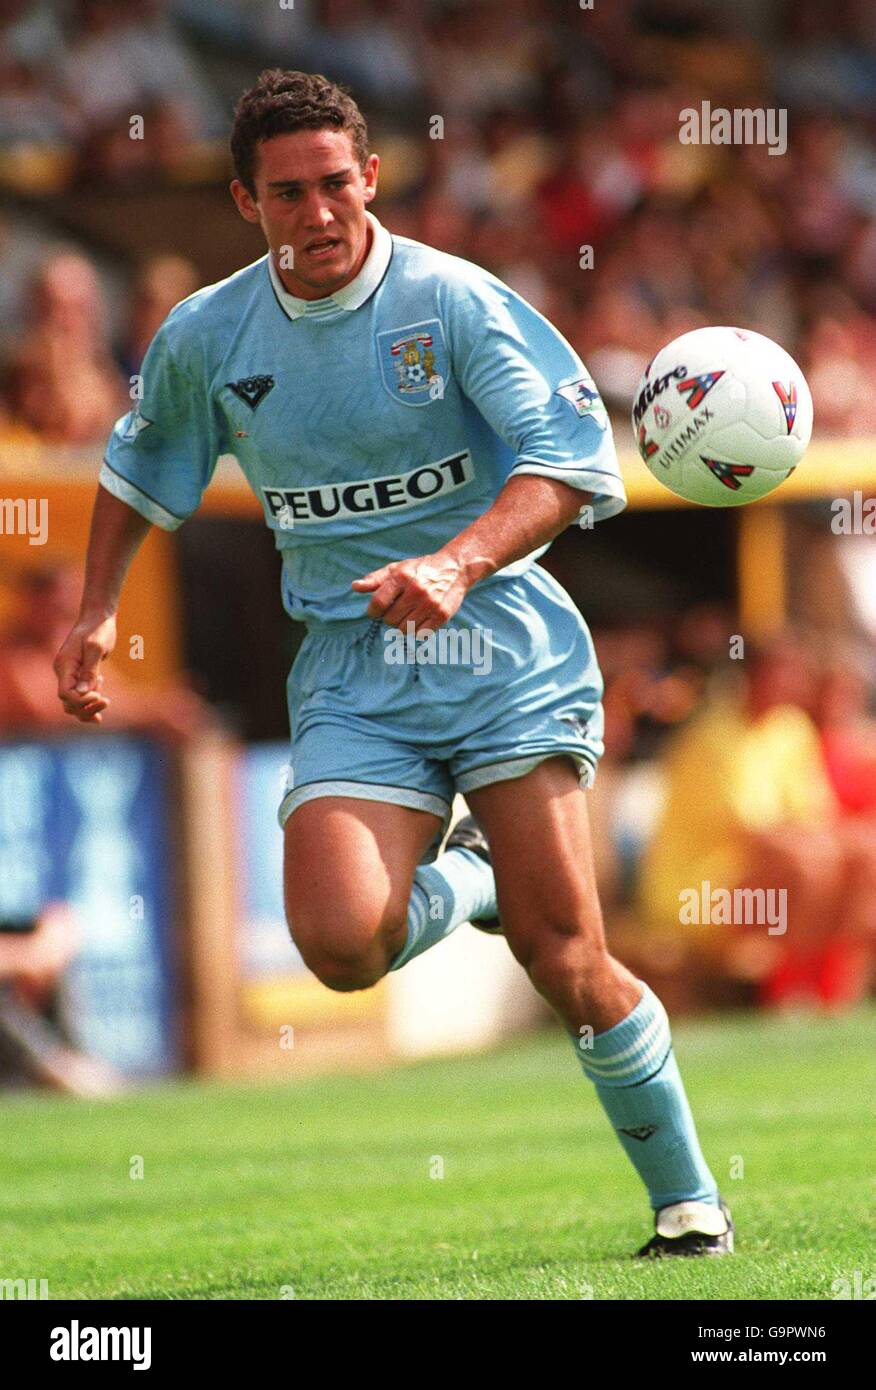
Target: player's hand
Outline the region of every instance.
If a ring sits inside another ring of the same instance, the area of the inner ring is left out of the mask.
[[[111,703],[102,693],[103,678],[99,670],[100,664],[112,651],[116,642],[116,621],[114,616],[97,620],[80,619],[65,640],[56,657],[53,665],[58,681],[58,696],[66,713],[83,722],[101,723],[102,713]]]
[[[457,612],[470,585],[461,564],[451,556],[440,553],[391,563],[367,574],[354,582],[351,587],[358,592],[373,592],[366,614],[373,619],[380,619],[390,626],[405,630],[408,623],[414,623],[416,633],[437,630]]]

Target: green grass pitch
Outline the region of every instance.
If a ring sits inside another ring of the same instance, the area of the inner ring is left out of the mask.
[[[563,1037],[551,1032],[487,1055],[394,1068],[380,1073],[247,1087],[176,1083],[104,1105],[33,1096],[0,1100],[0,1278],[47,1278],[51,1298],[434,1299],[832,1299],[832,1280],[876,1275],[870,1195],[876,1011],[868,1009],[840,1019],[730,1016],[675,1025],[676,1047],[708,1159],[735,1213],[739,1254],[727,1260],[642,1263],[629,1255],[652,1231],[645,1195]],[[143,1179],[129,1177],[133,1155],[143,1157]]]

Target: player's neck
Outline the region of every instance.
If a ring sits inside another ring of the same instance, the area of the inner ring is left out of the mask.
[[[312,301],[328,298],[351,283],[359,274],[372,248],[374,232],[370,222],[366,222],[365,235],[361,252],[357,257],[349,274],[340,282],[333,285],[329,288],[314,287],[303,284],[287,269],[283,269],[272,254],[273,263],[283,287],[289,294],[306,301]]]

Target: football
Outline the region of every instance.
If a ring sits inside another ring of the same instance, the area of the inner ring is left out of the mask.
[[[792,357],[774,341],[754,331],[718,326],[693,330],[673,340],[651,360],[639,383],[632,410],[632,425],[638,449],[650,472],[673,493],[691,502],[711,506],[737,506],[759,499],[776,489],[796,467],[810,441],[813,421],[812,397],[802,372]]]

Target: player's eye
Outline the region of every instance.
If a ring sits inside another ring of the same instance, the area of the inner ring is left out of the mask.
[[[342,178],[329,181],[329,187],[335,190],[344,188],[347,184],[347,179]]]

